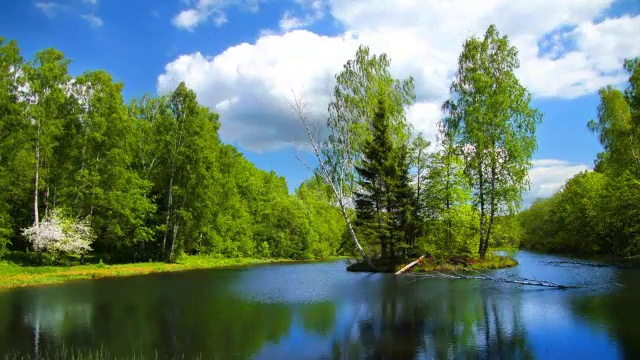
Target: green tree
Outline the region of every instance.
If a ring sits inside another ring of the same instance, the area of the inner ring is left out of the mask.
[[[372,122],[373,132],[372,138],[366,142],[363,148],[362,165],[356,167],[359,188],[355,193],[355,203],[358,228],[368,237],[380,245],[380,253],[383,260],[390,259],[395,259],[396,251],[400,247],[412,246],[414,238],[413,204],[414,198],[409,182],[408,156],[406,146],[395,146],[391,131],[391,123],[385,111],[384,102],[380,100]]]
[[[341,163],[347,163],[344,170],[345,174],[339,173],[333,175],[343,177],[347,181],[348,189],[352,190],[356,180],[355,166],[359,165],[365,144],[373,137],[372,123],[376,113],[382,105],[390,123],[391,137],[399,143],[406,143],[409,139],[409,126],[406,121],[405,107],[412,104],[415,100],[415,89],[412,77],[402,80],[395,79],[389,71],[390,60],[386,54],[377,55],[371,54],[369,48],[361,45],[358,49],[354,58],[345,64],[342,71],[336,75],[336,85],[334,89],[332,100],[329,105],[329,115],[327,123],[330,131],[327,141],[326,151],[324,155],[327,163],[332,164],[339,159]]]
[[[590,120],[587,127],[597,134],[604,149],[597,157],[595,171],[581,173],[568,180],[564,187],[550,198],[535,201],[530,208],[522,212],[519,217],[523,233],[522,246],[541,250],[576,253],[595,254],[612,254],[618,256],[631,256],[640,254],[640,227],[637,220],[640,215],[640,185],[639,150],[638,143],[640,126],[638,116],[640,107],[638,91],[640,83],[640,60],[638,58],[624,61],[624,68],[630,73],[628,85],[624,92],[610,86],[601,89],[597,120]]]
[[[59,152],[66,161],[67,165],[60,161],[58,170],[66,172],[68,176],[60,176],[60,182],[65,185],[60,192],[60,203],[71,209],[74,216],[89,217],[103,250],[110,251],[117,247],[123,255],[139,243],[152,241],[153,230],[147,227],[148,219],[155,212],[155,206],[146,195],[150,190],[151,182],[141,178],[133,168],[135,148],[140,140],[136,131],[135,124],[124,103],[121,93],[123,87],[122,83],[114,83],[110,75],[103,71],[87,72],[75,79],[81,112],[70,125],[65,126],[65,132],[71,140]]]
[[[479,221],[480,227],[478,255],[483,259],[489,247],[495,216],[512,212],[519,206],[522,193],[528,186],[528,170],[531,165],[530,160],[536,148],[535,129],[541,118],[541,114],[529,106],[531,94],[521,85],[514,72],[519,66],[516,48],[510,45],[507,37],[499,34],[495,26],[491,25],[486,32],[483,39],[472,37],[466,40],[459,61],[457,75],[451,86],[451,95],[443,107],[447,114],[444,120],[446,129],[450,129],[455,135],[455,145],[464,158],[464,169],[469,183],[474,192],[474,201],[480,210]]]
[[[335,255],[340,246],[342,235],[346,229],[343,222],[340,210],[336,204],[329,186],[319,176],[315,175],[304,181],[296,190],[296,195],[306,206],[309,213],[311,227],[317,235],[317,240],[311,243],[312,249],[312,253],[315,258],[325,258],[329,256]]]
[[[20,89],[24,82],[22,71],[24,60],[21,55],[19,47],[15,41],[5,42],[4,38],[0,37],[0,186],[3,190],[0,194],[0,255],[2,255],[14,233],[16,219],[11,215],[18,202],[19,194],[24,193],[20,189],[25,180],[20,176],[26,167],[20,159],[27,151],[26,126],[23,115],[24,108],[20,96]]]
[[[414,184],[414,196],[412,200],[412,210],[413,227],[411,237],[412,246],[416,246],[416,241],[425,234],[426,222],[430,215],[430,195],[428,189],[429,185],[428,178],[428,172],[434,155],[429,153],[428,149],[431,143],[423,137],[422,133],[420,133],[412,139],[409,150],[409,161],[407,165],[414,171],[409,182]]]
[[[185,241],[191,241],[198,236],[205,223],[213,218],[213,197],[208,191],[213,185],[213,178],[211,170],[215,167],[216,149],[219,143],[217,132],[219,127],[218,116],[197,103],[195,93],[187,88],[184,83],[180,83],[174,92],[169,94],[165,103],[167,109],[159,124],[158,139],[162,152],[155,184],[158,188],[160,204],[164,214],[161,253],[163,257],[173,261],[178,253],[184,250]],[[165,252],[169,240],[169,253]]]
[[[62,126],[64,119],[71,115],[73,108],[69,94],[70,78],[67,67],[70,61],[59,51],[55,49],[47,49],[38,52],[34,60],[24,68],[27,84],[24,96],[28,104],[26,112],[26,121],[31,124],[31,138],[33,145],[33,163],[34,169],[33,182],[34,186],[33,195],[33,223],[38,225],[40,216],[40,208],[43,203],[45,214],[47,213],[51,204],[51,191],[54,186],[54,182],[55,151],[62,134]],[[41,194],[41,189],[46,192]]]
[[[447,128],[443,126],[445,122],[441,122],[438,136],[437,151],[430,154],[427,159],[423,190],[424,194],[422,202],[423,212],[423,219],[425,223],[426,246],[429,251],[449,257],[455,254],[470,254],[468,234],[468,225],[465,221],[472,221],[473,209],[465,207],[470,199],[470,191],[464,176],[462,158],[453,141],[455,129]]]
[[[599,119],[589,121],[588,128],[593,132],[598,134],[600,142],[605,150],[599,155],[596,168],[601,171],[609,170],[618,175],[626,171],[630,171],[640,179],[640,95],[638,95],[640,86],[640,57],[632,60],[625,60],[624,68],[629,72],[629,85],[624,93],[612,86],[608,86],[599,90],[600,102],[597,112]]]
[[[324,142],[316,139],[302,108],[300,101],[296,101],[295,109],[304,126],[318,162],[318,166],[314,171],[330,185],[341,211],[351,238],[362,256],[367,257],[352,226],[347,207],[348,200],[353,194],[356,184],[356,175],[355,166],[359,165],[364,144],[371,139],[371,123],[379,105],[380,100],[384,100],[385,111],[392,124],[392,131],[397,139],[407,141],[409,137],[408,125],[405,120],[405,106],[416,100],[412,78],[401,81],[394,79],[389,72],[390,59],[384,54],[378,56],[370,54],[368,47],[360,46],[354,59],[348,61],[341,72],[336,75],[336,83],[329,106],[329,116],[327,122],[330,134]]]

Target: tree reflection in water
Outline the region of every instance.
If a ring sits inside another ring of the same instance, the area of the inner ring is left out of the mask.
[[[353,358],[384,359],[445,358],[533,358],[532,352],[527,346],[524,328],[520,318],[520,295],[516,288],[505,297],[490,296],[490,292],[496,290],[471,281],[455,281],[435,279],[423,280],[431,282],[428,287],[422,286],[407,278],[395,277],[381,282],[379,302],[368,298],[356,325],[357,331],[344,342],[334,341],[332,355],[333,359]]]

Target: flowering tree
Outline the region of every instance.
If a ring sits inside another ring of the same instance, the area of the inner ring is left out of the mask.
[[[35,250],[40,252],[47,251],[57,256],[63,253],[83,255],[91,250],[90,244],[94,241],[94,236],[87,220],[76,220],[64,218],[59,212],[54,210],[51,214],[44,218],[41,222],[23,230],[23,235],[32,243]]]

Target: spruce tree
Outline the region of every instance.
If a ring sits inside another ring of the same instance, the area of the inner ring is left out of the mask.
[[[380,243],[380,253],[383,260],[394,259],[397,251],[413,245],[412,237],[414,224],[411,220],[413,211],[411,205],[413,194],[410,184],[408,154],[405,146],[397,146],[392,135],[390,121],[386,112],[383,100],[379,100],[377,108],[371,123],[372,129],[372,138],[366,142],[363,151],[362,165],[355,167],[359,178],[359,191],[355,192],[356,223],[369,242]]]

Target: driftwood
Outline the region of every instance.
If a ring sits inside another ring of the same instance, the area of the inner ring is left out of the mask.
[[[425,256],[423,254],[423,256],[405,266],[394,274],[397,275],[401,274],[414,266],[419,263],[423,260]]]
[[[521,278],[492,277],[475,270],[468,270],[479,274],[477,275],[468,275],[455,272],[451,272],[451,274],[447,274],[439,272],[434,272],[426,274],[418,274],[412,273],[411,275],[420,278],[435,278],[458,279],[465,279],[486,280],[501,283],[509,283],[522,285],[546,287],[562,289],[577,288],[579,286],[569,285],[564,285],[549,281]]]
[[[568,266],[575,265],[593,267],[608,267],[617,268],[621,267],[620,265],[616,264],[612,264],[592,262],[580,261],[561,260],[557,260],[555,261],[548,261],[545,263],[549,265],[560,266]]]

